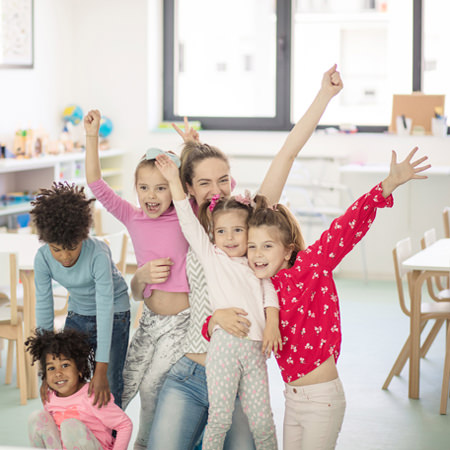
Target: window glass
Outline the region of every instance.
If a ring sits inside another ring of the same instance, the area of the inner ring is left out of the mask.
[[[392,101],[392,94],[410,94],[412,89],[412,70],[413,2],[409,0],[380,1],[376,0],[296,0],[293,7],[292,82],[292,114],[291,119],[294,123],[309,105],[320,84],[323,72],[336,63],[344,81],[344,89],[328,107],[321,121],[322,124],[388,125],[391,119]]]
[[[272,0],[179,0],[176,2],[174,47],[175,61],[174,114],[181,116],[251,117],[274,117],[276,112],[276,3]]]
[[[442,0],[440,1],[433,1],[423,2],[423,18],[424,29],[423,38],[424,46],[423,57],[424,61],[423,80],[423,92],[426,94],[446,94],[445,114],[448,116],[450,112],[450,90],[449,86],[450,72],[450,59],[448,55],[448,47],[450,43],[450,29],[448,21],[450,14],[450,3]]]

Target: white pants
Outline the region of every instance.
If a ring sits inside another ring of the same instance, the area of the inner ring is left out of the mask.
[[[305,386],[295,386],[285,385],[285,411],[283,435],[283,450],[326,450],[335,448],[337,440],[343,421],[346,405],[344,390],[340,378],[328,382]]]

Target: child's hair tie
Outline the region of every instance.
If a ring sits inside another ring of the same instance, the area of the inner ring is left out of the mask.
[[[213,211],[215,207],[217,202],[220,198],[220,194],[215,194],[212,198],[210,203],[209,207],[208,207],[211,212]]]
[[[155,160],[157,156],[161,154],[165,154],[169,156],[178,168],[180,168],[181,164],[181,162],[178,156],[171,152],[167,152],[162,150],[158,148],[151,148],[147,150],[145,157],[146,160]]]
[[[256,204],[253,198],[252,198],[249,190],[245,190],[244,195],[239,194],[234,197],[236,201],[246,206],[251,206],[249,207],[253,208],[257,205]]]

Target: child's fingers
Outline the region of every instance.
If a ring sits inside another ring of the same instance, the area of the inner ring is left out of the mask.
[[[174,123],[172,123],[172,126],[179,135],[183,138],[184,138],[184,132]]]

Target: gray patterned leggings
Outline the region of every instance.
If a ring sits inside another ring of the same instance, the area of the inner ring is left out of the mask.
[[[63,421],[60,426],[60,431],[49,412],[44,410],[40,410],[32,413],[29,418],[28,423],[28,430],[30,443],[33,447],[38,448],[63,449],[63,445],[68,450],[102,450],[102,447],[94,435],[84,423],[77,419],[71,418]]]
[[[208,350],[206,362],[206,369],[209,403],[208,421],[203,440],[203,450],[213,450],[222,449],[226,433],[231,425],[233,411],[236,397],[238,393],[244,412],[248,418],[250,427],[257,449],[277,449],[277,442],[273,417],[270,405],[270,398],[268,384],[268,377],[265,357],[262,353],[262,342],[235,337],[220,329],[213,332]]]
[[[183,343],[189,322],[190,312],[189,308],[175,315],[157,315],[144,305],[144,309],[138,328],[134,334],[128,349],[123,373],[124,387],[122,398],[122,406],[124,410],[139,390],[140,398],[140,416],[138,433],[134,446],[136,450],[147,449],[147,443],[155,412],[158,396],[168,371],[183,355]]]

